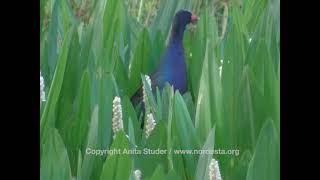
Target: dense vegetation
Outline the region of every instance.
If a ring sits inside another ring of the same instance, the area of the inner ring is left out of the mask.
[[[280,129],[280,4],[279,0],[245,0],[240,4],[232,1],[178,0],[40,0],[40,28],[41,74],[44,78],[46,101],[41,101],[40,137],[41,163],[41,180],[88,179],[116,179],[121,180],[134,178],[134,170],[139,169],[142,174],[142,179],[209,179],[209,164],[212,157],[218,161],[221,173],[223,179],[270,180],[280,179],[280,147],[279,143]],[[184,44],[188,70],[188,92],[183,95],[167,86],[162,93],[152,94],[150,88],[146,88],[148,102],[146,106],[153,114],[156,125],[147,140],[140,128],[139,118],[129,99],[145,79],[142,75],[151,73],[156,66],[165,48],[173,16],[178,9],[192,9],[200,18],[196,26],[189,26],[185,34]],[[240,156],[228,155],[189,155],[167,154],[154,156],[138,155],[95,156],[85,153],[88,147],[95,149],[127,148],[176,149],[240,149]],[[112,122],[113,99],[116,95],[121,98],[123,129],[113,139]]]

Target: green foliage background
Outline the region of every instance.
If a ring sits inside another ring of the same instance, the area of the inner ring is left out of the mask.
[[[223,179],[270,180],[280,179],[280,50],[280,0],[250,0],[236,1],[178,0],[48,0],[40,0],[40,30],[41,72],[45,79],[47,102],[41,102],[40,137],[41,162],[40,173],[41,179],[79,179],[83,180],[92,179],[133,179],[133,170],[141,169],[143,179],[208,179],[208,165],[212,157],[218,160]],[[152,102],[147,106],[153,110],[157,125],[149,139],[145,140],[142,135],[135,110],[129,99],[142,83],[141,74],[148,74],[154,70],[166,45],[173,16],[178,9],[190,9],[201,17],[196,26],[189,27],[185,34],[184,45],[187,59],[189,90],[184,96],[167,85],[162,94],[152,95],[149,88],[148,98]],[[140,149],[146,148],[175,149],[240,149],[240,156],[224,155],[176,155],[170,154],[155,156],[130,155],[98,156],[89,155],[85,153],[87,146],[93,149],[130,148],[136,147]],[[112,139],[112,101],[115,96],[120,96],[123,110],[124,131]],[[219,76],[219,66],[222,66],[222,76]]]

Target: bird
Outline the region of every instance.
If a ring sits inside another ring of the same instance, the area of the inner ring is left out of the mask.
[[[154,92],[157,86],[161,92],[165,85],[167,83],[173,86],[174,91],[179,90],[180,93],[183,94],[187,91],[187,74],[186,63],[184,53],[183,40],[185,29],[188,24],[195,24],[199,18],[193,13],[187,10],[181,10],[177,11],[174,17],[171,29],[169,41],[166,49],[164,53],[161,57],[160,61],[154,72],[150,74],[151,84],[151,88]],[[141,85],[131,98],[131,101],[134,106],[137,106],[142,101],[143,97],[143,91]]]

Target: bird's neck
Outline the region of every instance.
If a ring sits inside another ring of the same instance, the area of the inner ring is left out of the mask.
[[[181,46],[181,48],[183,43],[183,39],[185,28],[185,27],[178,28],[174,26],[172,29],[169,43],[169,46],[173,45],[176,46]]]
[[[184,33],[184,29],[180,29],[180,30],[171,32],[171,35],[167,50],[167,54],[172,58],[166,58],[166,61],[170,61],[168,63],[173,67],[178,67],[183,69],[185,66],[184,54],[183,39]]]

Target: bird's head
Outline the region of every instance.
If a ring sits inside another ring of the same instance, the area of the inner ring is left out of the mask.
[[[191,23],[194,24],[198,21],[199,18],[194,14],[189,11],[185,10],[180,10],[175,14],[172,26],[172,35],[173,37],[178,36],[182,36],[185,29],[187,25]]]
[[[181,27],[185,27],[189,24],[191,23],[194,24],[198,21],[198,17],[194,14],[189,11],[185,10],[181,10],[179,11],[175,14],[174,21],[174,26]]]

